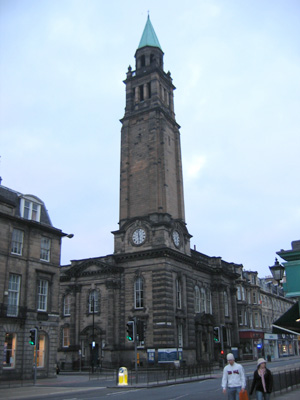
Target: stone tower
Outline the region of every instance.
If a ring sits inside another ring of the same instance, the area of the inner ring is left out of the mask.
[[[125,82],[126,88],[126,101],[125,114],[122,120],[121,141],[120,198],[119,230],[115,232],[115,254],[166,247],[172,248],[188,255],[190,254],[190,236],[187,230],[185,220],[181,151],[179,126],[175,120],[173,94],[174,88],[170,72],[165,73],[163,69],[163,59],[164,55],[150,20],[149,15],[135,56],[136,62],[135,72],[129,66]]]

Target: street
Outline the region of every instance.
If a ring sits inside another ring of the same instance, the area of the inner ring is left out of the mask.
[[[197,399],[203,399],[224,400],[228,398],[222,394],[221,383],[222,370],[215,370],[211,379],[165,386],[137,387],[132,386],[118,387],[113,381],[109,381],[105,379],[89,380],[88,375],[59,375],[57,379],[51,379],[38,381],[36,386],[19,387],[6,389],[0,389],[0,398],[4,398],[8,400],[32,400],[36,399],[75,400],[85,400],[114,399],[135,400],[139,399],[148,400],[155,398],[156,400]],[[268,363],[268,367],[274,373],[287,369],[296,368],[300,366],[300,358],[296,357]],[[251,377],[256,367],[256,362],[244,364],[245,372],[247,377]],[[285,397],[285,392],[281,395],[276,393],[276,398],[283,399],[292,397]],[[292,393],[297,396],[297,392]]]

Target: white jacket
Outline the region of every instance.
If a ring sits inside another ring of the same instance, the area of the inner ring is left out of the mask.
[[[246,386],[246,381],[245,376],[244,369],[241,364],[235,363],[232,365],[228,364],[224,369],[223,371],[222,386],[223,389],[226,389],[226,387],[236,387],[240,386],[243,388],[247,387]]]

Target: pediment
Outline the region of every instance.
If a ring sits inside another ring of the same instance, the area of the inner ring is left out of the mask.
[[[72,266],[66,271],[64,271],[64,276],[61,276],[63,280],[74,277],[78,278],[80,277],[104,275],[119,274],[123,272],[123,268],[112,264],[106,263],[102,261],[90,259],[91,260],[84,260]]]

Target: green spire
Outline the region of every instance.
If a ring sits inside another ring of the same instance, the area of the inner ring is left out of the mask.
[[[159,42],[153,27],[150,20],[149,15],[148,16],[147,21],[138,47],[138,49],[148,46],[157,47],[161,49],[159,50],[162,50]]]

